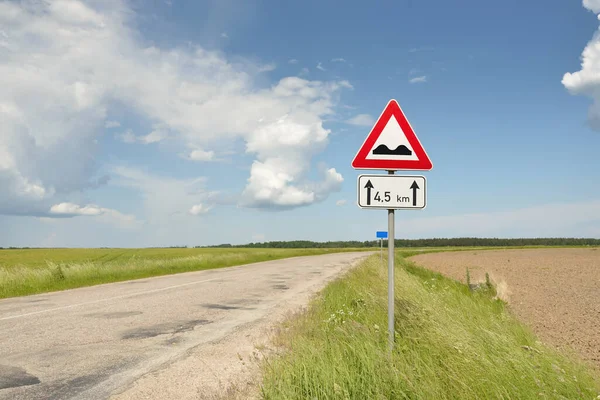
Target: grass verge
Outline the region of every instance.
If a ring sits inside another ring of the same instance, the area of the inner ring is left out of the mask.
[[[503,302],[494,298],[492,290],[472,291],[465,285],[416,266],[399,255],[397,261],[395,290],[396,342],[394,351],[389,354],[387,342],[387,268],[380,263],[379,256],[373,256],[345,276],[327,286],[311,304],[308,311],[287,321],[275,339],[275,344],[281,352],[276,356],[268,356],[263,363],[262,398],[268,399],[596,399],[600,392],[600,382],[594,372],[582,363],[569,358],[539,343],[531,331],[511,316]]]
[[[354,249],[33,249],[29,250],[0,250],[0,298],[20,296],[148,277],[225,267],[298,256],[316,255],[347,251],[357,251]]]

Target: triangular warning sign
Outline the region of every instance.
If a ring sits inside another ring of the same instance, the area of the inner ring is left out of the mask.
[[[369,134],[352,162],[352,167],[356,169],[412,170],[431,170],[433,165],[420,142],[402,111],[397,100],[391,99]]]

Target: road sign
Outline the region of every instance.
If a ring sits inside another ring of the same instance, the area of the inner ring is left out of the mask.
[[[358,178],[358,206],[362,208],[389,209],[422,209],[426,207],[426,180],[424,176],[377,175],[361,174]]]
[[[432,163],[396,100],[392,99],[388,103],[352,161],[351,166],[356,169],[372,169],[387,170],[389,175],[358,175],[358,196],[357,203],[360,208],[387,209],[388,217],[388,330],[390,349],[393,350],[395,333],[394,316],[394,309],[395,299],[394,294],[395,280],[394,276],[395,244],[395,209],[423,209],[426,205],[426,180],[424,176],[400,176],[394,175],[396,170],[430,170],[434,167]],[[376,232],[381,244],[381,252],[383,253],[383,232]]]
[[[433,165],[396,100],[390,100],[361,147],[352,162],[352,167],[356,169],[410,170],[431,170]]]
[[[383,262],[383,239],[387,239],[388,237],[388,232],[386,231],[377,231],[376,233],[376,237],[380,239],[380,257],[382,264]]]

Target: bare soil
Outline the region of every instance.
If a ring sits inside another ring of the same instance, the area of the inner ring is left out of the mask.
[[[508,302],[510,308],[517,317],[530,326],[542,341],[566,352],[573,352],[594,366],[600,369],[600,249],[541,249],[466,251],[462,252],[422,254],[411,258],[417,264],[443,274],[466,284],[466,269],[469,268],[472,283],[484,281],[486,271],[499,289],[499,295]]]

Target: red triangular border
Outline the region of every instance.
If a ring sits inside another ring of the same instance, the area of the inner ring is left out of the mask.
[[[433,167],[432,163],[401,109],[397,101],[393,99],[390,100],[361,147],[352,161],[352,167],[356,169],[373,169],[396,170],[431,170]],[[419,160],[370,160],[366,159],[367,156],[390,119],[394,115],[418,159]]]

